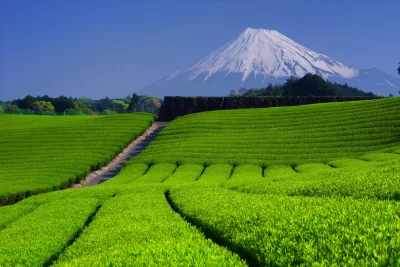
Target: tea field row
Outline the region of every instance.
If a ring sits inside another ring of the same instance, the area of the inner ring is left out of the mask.
[[[35,116],[13,115],[0,115],[0,165],[0,205],[13,203],[28,196],[48,191],[64,188],[78,182],[88,174],[90,170],[95,170],[105,165],[129,144],[146,130],[154,120],[154,116],[149,114],[94,116]]]
[[[178,166],[168,163],[152,165],[130,163],[114,178],[96,187],[58,191],[28,198],[15,205],[0,208],[0,265],[21,265],[38,266],[54,264],[58,266],[119,265],[168,265],[181,264],[205,266],[221,264],[231,266],[250,264],[262,266],[310,265],[318,263],[322,265],[362,263],[366,265],[397,265],[399,257],[396,247],[400,245],[400,229],[399,204],[395,196],[400,194],[400,181],[399,177],[400,155],[388,153],[385,160],[373,161],[352,160],[331,162],[332,166],[320,164],[306,164],[295,167],[279,166],[264,169],[255,165],[232,166],[224,164],[207,166],[192,164]],[[353,172],[359,173],[355,177],[348,175],[342,178],[348,183],[337,186],[335,194],[315,194],[311,196],[301,193],[293,194],[299,188],[305,190],[308,186],[315,187],[319,181],[337,181],[340,176]],[[385,181],[393,181],[380,189],[367,184],[376,179],[375,186]],[[353,180],[363,195],[348,195],[354,186]],[[384,192],[390,186],[393,193],[386,198]]]
[[[138,163],[152,164],[165,162],[183,164],[191,163],[202,164],[226,164],[237,165],[252,164],[261,166],[282,165],[295,165],[307,163],[323,163],[340,158],[355,158],[370,152],[391,152],[400,148],[400,98],[389,98],[385,99],[338,103],[331,103],[290,107],[282,107],[262,109],[228,110],[198,113],[180,117],[173,121],[161,132],[156,140],[141,154],[134,161]]]

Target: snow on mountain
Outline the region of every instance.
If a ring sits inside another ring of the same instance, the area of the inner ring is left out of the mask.
[[[255,29],[248,28],[234,41],[222,47],[201,61],[192,68],[187,71],[188,80],[192,80],[203,73],[207,73],[205,80],[217,72],[238,73],[243,73],[242,81],[246,80],[250,74],[259,75],[266,77],[271,76],[276,77],[303,76],[307,73],[318,73],[324,77],[328,77],[333,75],[347,78],[351,78],[358,75],[358,70],[332,59],[327,56],[306,48],[278,32],[273,30]]]
[[[374,69],[368,70],[358,70],[322,54],[318,53],[299,44],[282,34],[274,30],[246,28],[235,41],[230,42],[213,52],[191,68],[177,71],[168,77],[157,82],[145,88],[141,93],[150,94],[160,97],[167,95],[226,95],[232,89],[237,89],[241,87],[260,87],[265,86],[269,83],[283,83],[288,76],[301,77],[308,73],[314,73],[332,81],[345,82],[353,86],[382,95],[386,95],[390,92],[396,92],[396,88],[400,87],[400,80]],[[367,83],[363,84],[365,79]]]

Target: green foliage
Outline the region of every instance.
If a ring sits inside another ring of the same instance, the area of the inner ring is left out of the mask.
[[[116,177],[98,186],[81,189],[57,191],[27,198],[17,204],[0,208],[0,266],[28,265],[33,266],[158,266],[162,265],[213,266],[398,266],[400,257],[400,174],[399,98],[357,102],[321,104],[297,107],[208,112],[181,117],[169,124],[141,156],[128,162]],[[8,187],[13,190],[23,185],[36,186],[42,181],[53,182],[69,170],[76,170],[118,147],[126,146],[121,140],[150,123],[149,115],[137,113],[133,115],[54,118],[0,115],[8,129],[0,139],[0,165],[0,177],[13,174],[8,184],[24,177],[23,183]],[[88,128],[95,134],[89,138]],[[53,135],[39,136],[49,131]]]
[[[40,101],[36,101],[32,103],[32,106],[33,110],[39,111],[42,112],[54,112],[55,110],[54,106],[50,103],[52,102]]]
[[[303,173],[290,172],[283,166],[264,169],[265,178],[261,167],[248,165],[238,166],[232,171],[231,165],[208,165],[203,172],[203,166],[194,164],[182,165],[177,168],[171,164],[157,164],[149,168],[145,165],[129,162],[118,176],[100,186],[85,189],[60,191],[29,198],[15,205],[0,208],[0,236],[5,240],[12,238],[13,242],[4,241],[0,264],[9,265],[25,262],[32,266],[38,266],[55,261],[55,266],[118,265],[159,265],[165,262],[172,265],[182,263],[193,266],[228,265],[240,265],[244,263],[237,256],[226,250],[224,246],[246,258],[249,263],[265,266],[311,265],[316,264],[326,265],[357,264],[368,265],[397,266],[399,256],[396,249],[400,244],[400,219],[397,214],[400,208],[397,202],[379,201],[374,200],[373,188],[382,187],[381,180],[376,180],[379,174],[383,177],[400,174],[399,161],[393,153],[392,161],[370,162],[355,160],[336,160],[329,163],[349,175],[343,179],[356,192],[363,183],[370,184],[370,190],[359,200],[338,195],[314,197],[290,194],[296,181],[308,183],[306,174],[314,174],[312,185],[316,185],[317,174],[321,176],[320,181],[333,180],[337,186],[337,170],[323,172],[318,164],[298,166]],[[263,183],[268,187],[280,182],[282,192],[242,193],[221,188],[222,184],[229,187],[236,185],[250,185],[259,189]],[[354,183],[354,171],[357,164],[369,174],[366,163],[377,172],[366,180]],[[172,202],[172,207],[187,220],[198,227],[222,247],[215,244],[173,212],[167,198]],[[319,188],[328,191],[332,190],[326,183]],[[339,185],[336,191],[347,188]],[[170,196],[165,196],[165,191],[171,191]],[[381,168],[392,168],[383,172]],[[273,176],[279,178],[272,183]],[[388,182],[395,176],[389,176]]]
[[[276,84],[277,85],[272,85],[271,83],[265,88],[254,88],[246,90],[247,89],[242,89],[241,94],[243,96],[282,96],[283,94],[283,89],[282,85]],[[233,95],[228,95],[231,96]]]
[[[118,107],[117,110],[118,113],[121,113],[125,112],[125,111],[128,107],[129,105],[124,102],[125,101],[119,100],[114,99],[114,100],[111,101]]]
[[[149,167],[148,165],[144,164],[126,164],[119,174],[118,175],[118,179],[111,179],[101,184],[101,186],[108,186],[121,185],[129,183],[145,174]]]
[[[395,98],[373,100],[286,107],[260,109],[228,110],[198,113],[180,117],[171,122],[146,149],[138,156],[133,159],[137,163],[158,163],[167,162],[171,163],[217,164],[241,165],[250,164],[262,166],[283,165],[297,165],[307,163],[323,163],[340,158],[356,158],[369,152],[388,149],[400,144],[400,98]]]
[[[135,94],[133,94],[132,98],[131,98],[128,106],[126,109],[127,112],[147,112],[155,114],[157,114],[159,109],[161,105],[160,99],[150,96],[145,95],[139,96]]]
[[[21,114],[50,115],[80,115],[85,114],[89,115],[96,114],[106,114],[106,115],[118,113],[126,113],[126,112],[132,99],[121,98],[123,99],[111,99],[108,97],[98,100],[93,100],[86,97],[75,98],[62,96],[54,98],[47,96],[48,95],[34,97],[29,95],[22,99],[17,99],[11,102],[5,102],[3,105],[6,113]],[[160,107],[160,99],[149,96],[136,96],[136,111],[141,112],[147,112],[157,114]]]
[[[292,167],[293,166],[281,165],[271,165],[273,166],[268,166],[264,171],[264,175],[263,175],[267,182],[268,180],[275,181],[276,181],[278,177],[285,177],[290,176],[297,173],[296,172]]]
[[[255,194],[275,194],[291,196],[324,197],[343,197],[364,198],[382,200],[400,200],[400,155],[392,153],[387,153],[388,157],[385,161],[365,161],[354,159],[348,159],[334,160],[327,165],[323,164],[307,164],[301,165],[295,168],[299,172],[277,172],[278,169],[284,170],[283,166],[279,168],[273,168],[274,166],[265,170],[265,177],[256,179],[250,176],[246,173],[240,176],[236,179],[231,178],[224,186],[238,191]],[[270,168],[273,172],[268,172]]]
[[[17,105],[13,104],[9,106],[6,110],[8,112],[19,112],[20,110]]]
[[[244,266],[243,262],[235,255],[207,239],[194,227],[188,224],[171,209],[164,195],[164,190],[157,190],[157,188],[148,188],[144,190],[133,190],[128,194],[119,195],[104,203],[93,222],[82,234],[79,239],[62,254],[55,266],[91,266],[95,265],[140,266],[159,266],[164,265],[173,266],[177,265],[194,266],[213,266],[217,265]]]
[[[38,203],[34,201],[30,201],[29,203],[25,203],[21,202],[18,206],[14,205],[6,206],[0,208],[0,231],[7,227],[11,222],[16,221],[16,220],[33,211],[38,205],[42,203],[42,202]]]
[[[199,184],[220,186],[226,181],[230,178],[233,168],[233,166],[228,164],[215,164],[205,168],[203,173],[198,179]]]
[[[64,248],[68,246],[90,221],[92,217],[105,199],[108,199],[116,192],[111,190],[91,189],[93,190],[71,191],[73,190],[60,191],[32,197],[24,200],[17,204],[0,208],[0,214],[6,216],[7,221],[3,222],[3,216],[0,219],[0,266],[49,266],[52,262]]]
[[[253,184],[257,182],[261,182],[261,181],[263,177],[263,170],[260,166],[250,165],[242,165],[234,168],[232,174],[224,185],[228,187],[232,187],[235,188],[240,184]]]
[[[76,100],[74,103],[74,107],[73,111],[77,113],[89,114],[93,114],[94,113],[85,103],[80,100]]]
[[[297,83],[298,79],[296,77],[292,76],[288,77],[290,78],[287,78],[285,83],[282,87],[282,95],[287,96],[292,96],[293,92],[293,88],[296,83]]]
[[[160,163],[152,166],[149,169],[144,175],[133,181],[131,182],[134,184],[143,184],[160,183],[167,179],[175,170],[177,168],[175,164],[165,163]]]
[[[55,202],[43,204],[30,213],[26,215],[21,219],[16,221],[0,232],[0,266],[15,266],[19,265],[30,266],[43,266],[55,255],[73,239],[75,234],[83,228],[90,214],[94,213],[99,203],[97,199],[83,198],[79,199],[60,199]],[[24,235],[20,234],[23,231]]]
[[[131,99],[131,101],[127,109],[127,112],[137,112],[138,110],[139,103],[140,101],[140,97],[135,93],[134,93]]]
[[[103,111],[102,114],[105,115],[117,114],[117,112],[107,109]]]
[[[78,182],[88,174],[90,170],[95,170],[106,164],[114,157],[128,144],[146,130],[155,118],[151,115],[142,113],[135,115],[92,116],[74,117],[62,116],[58,117],[38,116],[6,115],[0,115],[0,164],[0,204],[11,203],[30,195],[53,190],[64,188],[74,183]]]
[[[171,175],[165,180],[163,182],[168,185],[182,185],[186,183],[195,182],[201,175],[204,168],[205,167],[200,165],[194,164],[186,164],[178,167],[176,169],[172,175]]]
[[[283,85],[278,84],[274,85],[270,84],[265,88],[254,88],[246,90],[244,88],[238,93],[242,96],[372,96],[376,96],[372,93],[366,93],[363,91],[356,88],[351,87],[346,84],[342,85],[337,83],[333,83],[329,81],[324,79],[318,75],[314,74],[307,74],[303,77],[299,79],[292,76],[288,78]]]
[[[351,196],[354,198],[366,198],[384,200],[395,200],[400,201],[400,159],[389,164],[386,163],[380,166],[364,166],[360,168],[355,168],[327,173],[321,173],[318,175],[301,176],[295,177],[301,181],[295,181],[286,189],[289,195],[316,196]]]
[[[189,220],[236,252],[249,258],[254,265],[263,266],[323,266],[346,265],[369,266],[396,266],[400,264],[400,253],[397,249],[400,245],[400,218],[398,214],[400,205],[396,202],[361,200],[356,200],[349,198],[320,198],[290,197],[275,195],[253,195],[221,189],[204,189],[200,187],[171,190],[171,197],[178,210]]]
[[[161,104],[160,99],[150,96],[149,96],[144,95],[140,97],[139,110],[139,111],[143,112],[147,112],[155,114],[157,114],[159,109],[161,106]]]

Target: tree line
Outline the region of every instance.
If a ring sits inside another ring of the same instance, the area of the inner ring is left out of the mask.
[[[106,115],[110,114],[136,112],[145,112],[157,114],[163,100],[150,96],[133,94],[132,96],[127,96],[123,98],[113,99],[107,97],[99,100],[95,100],[85,97],[74,98],[65,96],[51,97],[47,95],[34,97],[30,95],[25,96],[24,98],[5,102],[0,100],[0,113],[29,114],[45,114],[52,115],[56,114],[81,115],[85,114],[89,115],[96,114],[102,114]]]
[[[280,84],[272,85],[271,83],[265,88],[255,88],[249,89],[241,88],[237,91],[232,89],[229,96],[368,96],[374,97],[376,95],[371,92],[365,92],[354,87],[349,86],[346,84],[343,85],[338,83],[325,80],[319,75],[309,73],[301,78],[289,77],[284,84]]]

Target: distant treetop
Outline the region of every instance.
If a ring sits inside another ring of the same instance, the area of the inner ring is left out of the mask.
[[[370,92],[365,92],[356,88],[348,86],[347,84],[341,85],[343,84],[333,83],[324,79],[318,75],[310,73],[299,79],[295,77],[289,77],[283,85],[278,84],[274,85],[270,84],[265,88],[258,88],[246,89],[242,88],[237,92],[233,89],[228,96],[238,96],[236,95],[245,96],[369,96],[373,97],[377,95]]]

